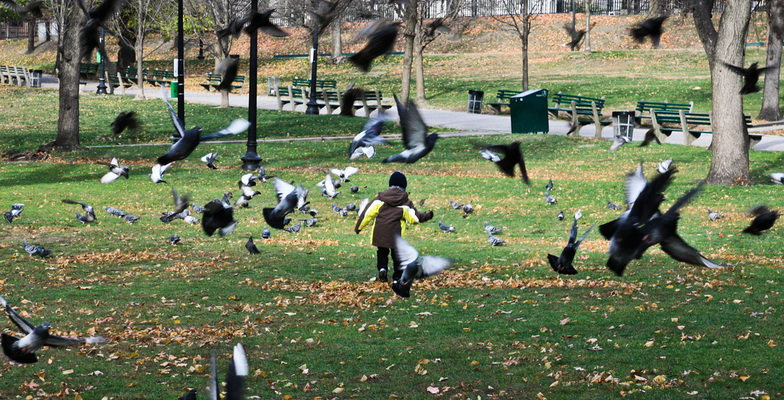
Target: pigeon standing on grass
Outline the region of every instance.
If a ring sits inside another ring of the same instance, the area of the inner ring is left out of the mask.
[[[464,208],[464,204],[454,201],[450,200],[449,203],[452,208],[457,210],[462,208],[463,206]]]
[[[444,233],[456,232],[456,228],[453,226],[445,224],[441,221],[438,221],[438,225],[441,231]]]
[[[44,258],[50,255],[51,251],[39,245],[31,245],[27,242],[23,242],[24,250],[31,256],[37,257]]]
[[[178,236],[176,235],[172,235],[166,240],[172,245],[177,245],[181,240],[182,239]]]
[[[116,208],[106,206],[102,207],[107,211],[108,214],[115,216],[119,218],[124,218],[128,213],[123,210]]]
[[[428,127],[424,122],[414,102],[409,100],[407,105],[403,105],[395,95],[394,97],[399,116],[405,150],[398,154],[388,157],[381,162],[383,163],[396,162],[413,163],[424,157],[432,151],[438,138],[438,133],[428,134]]]
[[[269,239],[271,236],[271,232],[268,227],[265,226],[262,231],[261,235],[263,239]]]
[[[0,295],[0,307],[2,307],[10,319],[25,336],[21,338],[2,333],[2,346],[4,354],[10,359],[19,363],[29,364],[39,361],[35,353],[44,346],[55,347],[77,346],[84,344],[97,344],[106,342],[105,338],[98,336],[94,336],[83,338],[72,338],[53,335],[50,332],[51,325],[47,322],[35,326],[9,306],[5,299]]]
[[[755,216],[750,225],[742,231],[746,233],[759,236],[762,232],[771,228],[774,224],[780,215],[777,210],[771,210],[767,205],[758,205],[750,210],[751,215]]]
[[[10,210],[5,212],[4,215],[5,220],[9,223],[12,223],[14,219],[19,217],[23,211],[23,209],[25,205],[21,203],[15,203],[11,205],[11,209]]]
[[[573,266],[573,261],[577,250],[580,244],[590,232],[594,226],[589,227],[577,241],[578,224],[578,220],[574,219],[567,245],[561,252],[560,256],[555,256],[551,254],[547,255],[550,265],[554,271],[560,274],[571,275],[577,274],[576,270]]]
[[[621,210],[622,208],[621,206],[613,202],[609,201],[607,203],[607,208],[611,210]]]
[[[550,194],[549,192],[546,192],[545,199],[547,205],[552,205],[557,204],[557,199],[551,195]]]
[[[462,206],[463,216],[463,218],[467,218],[468,216],[474,212],[474,206],[471,204],[469,203]]]
[[[505,242],[504,240],[499,238],[488,232],[488,243],[492,246],[501,246],[506,243]]]
[[[712,210],[709,208],[707,211],[709,220],[712,222],[725,217],[721,214]]]
[[[259,249],[258,249],[253,240],[252,234],[251,236],[249,236],[247,243],[246,241],[245,247],[251,255],[258,254],[260,253]]]
[[[484,221],[484,230],[488,233],[493,235],[502,233],[502,229],[492,225],[490,225],[488,221]]]
[[[548,183],[544,186],[545,191],[552,191],[554,187],[554,183],[553,183],[552,179],[549,179]]]
[[[563,211],[561,211],[557,214],[557,218],[559,221],[563,221],[565,219],[565,215]]]
[[[202,216],[201,224],[204,232],[210,237],[217,231],[220,236],[224,236],[230,233],[236,228],[237,222],[233,217],[233,208],[230,202],[228,192],[220,199],[214,199],[205,205],[205,210]]]
[[[420,256],[418,251],[398,234],[395,238],[395,249],[399,262],[400,267],[403,271],[399,280],[393,282],[392,289],[398,295],[405,298],[410,297],[410,291],[412,284],[415,279],[422,279],[439,274],[451,266],[452,261],[446,258],[428,255]]]

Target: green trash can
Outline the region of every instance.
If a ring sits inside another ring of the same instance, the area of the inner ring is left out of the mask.
[[[179,85],[178,81],[171,81],[170,84],[170,97],[173,98],[178,98],[179,90],[178,91]]]
[[[549,133],[548,108],[548,91],[545,89],[532,89],[510,97],[511,123],[512,133]]]

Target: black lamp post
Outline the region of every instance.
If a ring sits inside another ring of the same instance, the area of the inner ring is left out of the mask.
[[[248,136],[246,146],[246,154],[240,159],[243,161],[242,170],[251,171],[259,169],[262,159],[257,153],[257,60],[258,56],[257,43],[258,34],[256,29],[252,29],[249,36],[250,40],[249,59],[249,89],[248,94],[249,98],[248,105],[248,120],[250,123],[248,130]],[[257,0],[251,0],[251,15],[255,15],[258,11],[258,4]]]
[[[316,100],[316,84],[317,74],[318,52],[318,44],[320,32],[319,31],[319,17],[316,13],[312,13],[313,19],[312,39],[311,58],[310,90],[309,99],[305,113],[317,115],[319,112],[318,104]],[[317,3],[315,0],[313,6],[317,10]]]
[[[99,55],[100,59],[99,68],[99,73],[98,84],[96,94],[107,94],[107,88],[105,80],[105,30],[102,26],[100,29]]]
[[[178,55],[176,62],[176,75],[178,83],[177,93],[178,105],[177,111],[178,117],[185,127],[185,112],[184,89],[184,51],[183,24],[184,14],[183,0],[178,0],[178,21],[177,25],[178,33],[177,39]]]
[[[197,58],[197,59],[202,60],[206,57],[204,57],[203,46],[203,41],[200,37],[199,39],[199,52]]]

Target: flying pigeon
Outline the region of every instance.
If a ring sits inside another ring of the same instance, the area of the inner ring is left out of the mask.
[[[445,24],[444,18],[435,18],[425,26],[426,29],[423,36],[430,38],[434,38],[438,34],[447,34],[451,33],[451,29]]]
[[[630,140],[627,136],[621,135],[615,135],[613,142],[609,150],[611,152],[613,152],[625,144],[631,142],[631,138]]]
[[[546,194],[545,198],[546,204],[551,205],[557,204],[557,202],[558,202],[556,198],[549,194],[549,192],[546,192]]]
[[[26,242],[23,242],[24,250],[31,256],[37,257],[44,258],[51,254],[51,251],[39,245],[31,245]]]
[[[84,5],[81,0],[76,2],[80,8],[84,11],[85,17],[82,23],[79,36],[81,53],[81,59],[88,58],[91,54],[94,48],[102,52],[100,45],[100,41],[99,28],[103,27],[111,36],[112,32],[107,27],[107,23],[111,17],[119,11],[123,6],[126,0],[105,0],[99,5],[88,10]],[[101,57],[105,57],[104,53]]]
[[[501,246],[506,243],[505,242],[504,240],[499,238],[488,232],[488,244],[489,242],[491,246]]]
[[[498,168],[506,175],[511,177],[515,177],[515,167],[519,165],[520,172],[522,181],[526,184],[530,185],[529,179],[525,165],[524,158],[520,149],[520,141],[515,141],[510,144],[504,145],[493,145],[487,146],[480,152],[483,157],[495,163]]]
[[[643,141],[640,143],[639,147],[644,147],[648,145],[652,142],[656,142],[657,144],[661,144],[661,142],[657,136],[655,134],[655,128],[651,128],[645,133]]]
[[[391,156],[383,160],[382,163],[396,162],[413,163],[430,153],[434,147],[438,137],[437,133],[427,134],[428,128],[425,124],[414,102],[409,100],[408,105],[404,106],[395,95],[394,97],[399,115],[401,128],[403,132],[403,142],[406,150],[396,155]]]
[[[364,32],[367,36],[368,40],[367,44],[360,51],[349,57],[349,61],[359,68],[363,72],[368,72],[371,68],[371,64],[374,59],[387,53],[393,49],[401,22],[381,23],[371,23],[372,32]]]
[[[178,236],[176,235],[172,235],[166,240],[172,245],[177,245],[181,240],[182,239]]]
[[[770,229],[774,224],[780,215],[776,210],[771,210],[767,205],[760,205],[750,209],[750,214],[755,216],[750,225],[742,231],[744,233],[748,233],[754,235],[761,235],[763,231]]]
[[[221,79],[218,85],[214,86],[216,90],[230,92],[233,87],[234,81],[237,76],[239,64],[239,58],[229,57],[222,60],[215,69],[215,73],[220,75]]]
[[[387,118],[386,113],[379,111],[375,116],[369,117],[363,128],[363,130],[354,137],[349,147],[349,160],[354,160],[358,159],[364,155],[368,158],[372,158],[376,152],[374,146],[388,144],[386,140],[380,136],[382,129]]]
[[[659,173],[663,173],[667,172],[670,168],[674,159],[671,158],[660,162],[656,168]]]
[[[165,212],[163,216],[159,219],[164,223],[168,223],[176,219],[184,219],[185,215],[189,215],[188,207],[190,202],[190,196],[188,195],[181,196],[173,187],[171,191],[172,195],[174,204],[174,211]]]
[[[269,226],[278,229],[282,229],[290,222],[289,218],[284,217],[293,211],[298,204],[300,198],[302,198],[300,193],[301,185],[294,189],[294,186],[275,177],[274,185],[279,201],[277,205],[273,208],[271,207],[263,208],[262,212],[265,220]]]
[[[758,82],[760,74],[764,72],[769,67],[758,68],[758,63],[754,62],[747,68],[739,67],[723,62],[724,65],[733,72],[743,77],[744,83],[739,93],[742,95],[758,92],[759,90]]]
[[[593,226],[589,227],[577,241],[578,221],[576,218],[573,223],[567,245],[561,252],[560,256],[555,256],[549,253],[547,257],[550,265],[554,271],[560,274],[573,275],[577,274],[577,272],[573,266],[572,263],[577,250],[580,244],[590,232],[593,228]]]
[[[226,394],[223,398],[227,400],[242,400],[244,392],[244,381],[249,373],[249,368],[246,354],[242,345],[238,343],[233,350],[233,357],[227,372],[225,386]],[[214,351],[211,356],[209,395],[209,400],[221,400],[219,385],[217,375],[217,359]]]
[[[554,186],[552,179],[549,179],[548,183],[547,183],[544,188],[546,192],[547,190],[548,192],[553,190]]]
[[[316,10],[311,10],[307,11],[313,16],[317,18],[318,24],[316,35],[321,35],[337,16],[340,15],[341,10],[344,8],[345,2],[337,0],[333,1],[319,0],[317,6]]]
[[[121,218],[123,218],[128,214],[125,211],[120,209],[106,206],[102,207],[106,210],[108,214]]]
[[[100,182],[104,184],[113,182],[122,176],[127,180],[129,176],[129,172],[130,168],[127,166],[121,166],[118,161],[117,158],[113,158],[110,163],[107,164],[109,171],[101,178]]]
[[[166,170],[171,164],[171,163],[163,165],[159,164],[155,164],[152,168],[150,175],[150,177],[153,183],[167,183],[163,180],[163,176]]]
[[[62,337],[50,334],[51,323],[45,322],[36,326],[23,317],[10,306],[2,296],[0,296],[0,306],[3,307],[6,313],[10,319],[25,336],[21,338],[16,337],[3,333],[1,342],[4,354],[10,359],[19,363],[26,364],[36,363],[38,359],[35,352],[44,346],[55,347],[77,346],[83,344],[97,344],[106,342],[105,338],[98,336],[94,336],[83,338],[74,338]]]
[[[442,223],[442,221],[438,221],[438,225],[441,231],[444,233],[456,232],[456,228],[453,226]]]
[[[217,168],[214,164],[217,158],[218,154],[217,150],[216,152],[212,152],[208,153],[202,157],[201,156],[201,161],[205,163],[208,168],[213,169],[217,169]]]
[[[266,169],[262,166],[260,166],[259,169],[257,177],[258,182],[267,183],[269,178],[273,178],[275,176],[273,175],[267,175],[266,173]]]
[[[559,221],[563,221],[565,219],[565,215],[563,211],[561,211],[557,214],[557,218]]]
[[[203,230],[208,236],[212,236],[217,229],[219,236],[224,236],[230,233],[235,229],[237,222],[233,217],[233,208],[230,203],[228,192],[220,199],[214,199],[205,205],[205,210],[202,216],[201,222]]]
[[[405,298],[410,297],[410,291],[412,284],[415,279],[422,279],[439,274],[451,266],[452,261],[446,258],[426,255],[421,257],[418,251],[398,234],[395,238],[395,249],[397,253],[402,274],[399,280],[393,283],[392,288],[395,293],[400,296]]]
[[[26,17],[29,13],[34,19],[39,19],[43,18],[42,8],[43,2],[41,1],[32,1],[23,6],[18,5],[17,3],[12,0],[0,0],[0,4],[2,4],[12,11],[16,13],[21,17]]]
[[[567,45],[569,46],[571,51],[578,51],[580,47],[580,44],[587,30],[581,29],[577,30],[571,24],[567,23],[563,26],[569,37],[569,42]]]
[[[137,119],[135,111],[121,111],[118,115],[110,125],[112,128],[112,134],[117,135],[121,133],[126,130],[134,130],[138,129],[140,124]]]
[[[649,18],[641,22],[634,25],[630,28],[630,35],[639,43],[644,43],[647,36],[650,37],[653,47],[654,48],[658,48],[663,31],[661,26],[668,17],[669,16],[661,16],[657,17]]]
[[[328,171],[325,175],[325,179],[318,185],[321,187],[321,195],[333,200],[341,191],[336,191],[335,187],[336,187],[331,174]]]
[[[11,205],[11,210],[7,211],[4,213],[4,217],[8,223],[12,223],[14,219],[19,217],[23,211],[24,205],[25,204],[20,203],[16,203]]]
[[[577,133],[579,136],[580,130],[581,128],[592,123],[592,121],[588,119],[580,119],[578,118],[573,120],[570,124],[570,129],[566,132],[567,137],[573,133]]]
[[[249,35],[254,31],[262,30],[262,32],[275,37],[281,37],[288,36],[288,33],[282,30],[270,21],[270,17],[275,10],[271,9],[263,12],[254,14],[241,19],[231,21],[227,27],[218,31],[217,34],[220,38],[224,38],[230,35],[237,39],[243,30]]]
[[[719,213],[714,211],[709,208],[707,211],[709,220],[712,221],[712,222],[725,217],[725,216]]]
[[[269,239],[271,236],[271,232],[268,227],[265,226],[262,231],[262,233],[261,235],[263,239]]]
[[[776,184],[784,184],[784,173],[771,173],[770,176],[772,182]]]
[[[258,249],[253,240],[252,234],[251,236],[249,236],[248,240],[245,245],[245,247],[251,255],[260,253],[259,249]]]
[[[577,220],[581,219],[583,215],[581,209],[577,209],[579,210],[574,214],[574,219]]]
[[[92,222],[96,220],[96,217],[94,212],[94,208],[88,204],[67,199],[63,199],[62,202],[69,204],[76,204],[80,205],[85,213],[85,215],[83,215],[76,213],[78,220],[83,223]]]
[[[292,192],[296,192],[296,197],[295,208],[302,211],[309,203],[307,197],[309,193],[309,189],[304,188],[299,183],[296,187],[292,184],[286,182],[276,177],[273,181],[273,186],[276,192],[276,195],[279,201],[280,201]]]
[[[227,127],[209,135],[205,136],[201,136],[201,128],[197,126],[186,131],[169,101],[164,90],[162,97],[169,110],[172,121],[179,136],[178,141],[173,144],[167,153],[157,158],[156,163],[162,166],[177,161],[185,159],[194,151],[201,141],[218,138],[223,136],[239,134],[247,130],[251,123],[244,119],[236,119]]]
[[[355,112],[354,105],[357,100],[363,97],[365,92],[361,89],[352,87],[344,91],[344,92],[340,99],[340,110],[339,114],[343,116],[347,116],[351,117],[355,116]],[[373,153],[375,152],[373,149]]]
[[[490,225],[488,221],[484,221],[484,228],[485,232],[486,232],[493,235],[502,233],[503,231],[502,229],[492,225]]]
[[[356,174],[360,169],[356,167],[350,166],[344,169],[340,169],[334,168],[330,169],[330,172],[339,178],[340,182],[349,182],[352,175]]]

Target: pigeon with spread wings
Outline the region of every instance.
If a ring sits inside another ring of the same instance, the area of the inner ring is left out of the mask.
[[[10,319],[25,336],[21,338],[16,337],[3,333],[1,341],[4,354],[12,360],[21,363],[26,364],[35,363],[38,359],[35,352],[45,346],[54,347],[79,346],[86,343],[91,344],[103,343],[106,341],[103,337],[97,336],[82,338],[74,338],[57,336],[50,333],[51,323],[45,322],[36,326],[23,317],[10,306],[2,296],[0,296],[0,307],[2,307]]]
[[[499,169],[506,175],[511,177],[515,177],[515,167],[519,165],[520,172],[522,181],[529,186],[530,183],[525,164],[524,158],[520,149],[520,142],[516,141],[506,145],[493,145],[485,146],[480,152],[484,158],[494,162]]]
[[[577,250],[582,241],[584,240],[593,228],[593,226],[589,227],[578,240],[577,238],[578,226],[578,219],[574,219],[567,245],[561,252],[560,256],[556,256],[551,254],[547,255],[549,264],[555,272],[560,274],[573,275],[577,274],[577,270],[573,267],[573,261]]]
[[[412,284],[415,279],[422,279],[439,274],[451,266],[452,261],[446,258],[428,255],[420,256],[418,251],[404,239],[399,235],[395,237],[395,249],[399,258],[400,266],[403,270],[401,277],[398,281],[394,282],[392,286],[393,291],[398,295],[405,298],[410,297],[410,291]]]
[[[386,158],[381,163],[398,162],[413,163],[424,157],[432,151],[438,138],[438,133],[427,134],[428,128],[424,122],[414,102],[409,100],[407,106],[403,105],[395,95],[394,97],[399,116],[403,142],[406,149],[400,153]]]

